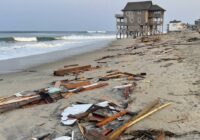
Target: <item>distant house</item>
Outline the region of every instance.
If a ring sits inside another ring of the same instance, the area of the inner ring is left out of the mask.
[[[169,32],[180,32],[187,29],[187,25],[183,23],[182,22],[177,20],[173,20],[172,22],[171,20],[167,26],[168,33]]]
[[[199,19],[195,21],[195,25],[196,29],[200,32],[200,19]]]
[[[139,36],[146,35],[159,34],[163,32],[164,13],[166,11],[158,5],[153,5],[152,1],[145,1],[141,2],[131,2],[127,3],[127,4],[123,10],[122,9],[123,14],[119,15],[120,14],[115,15],[117,24],[117,38],[127,37],[132,36]]]

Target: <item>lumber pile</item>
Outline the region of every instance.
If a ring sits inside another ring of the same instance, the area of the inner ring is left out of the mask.
[[[107,81],[111,79],[115,79],[127,77],[125,78],[130,79],[138,78],[138,77],[143,79],[144,77],[145,79],[146,73],[134,74],[126,72],[122,72],[118,71],[117,72],[113,72],[99,78],[99,81]]]
[[[107,86],[109,84],[107,83],[92,83],[88,81],[74,82],[67,82],[66,84],[66,81],[57,81],[54,86],[54,87],[40,89],[35,91],[31,91],[27,92],[28,91],[17,93],[11,96],[2,98],[0,100],[0,113],[19,108],[30,107],[33,105],[35,105],[46,104],[55,102],[60,99],[64,98],[68,98],[74,94],[86,91],[93,90],[103,87]]]
[[[123,134],[128,128],[145,119],[157,112],[171,105],[171,103],[165,103],[160,101],[160,99],[157,99],[142,110],[138,112],[132,112],[128,110],[125,110],[120,107],[119,106],[107,101],[101,102],[97,104],[82,104],[73,105],[70,107],[66,108],[62,114],[61,122],[65,125],[72,125],[76,122],[79,129],[84,138],[88,140],[116,140],[122,136]],[[156,135],[152,138],[155,139],[164,140],[166,134],[162,131],[159,132],[161,133],[156,133]],[[92,125],[95,123],[96,128],[93,126],[88,125],[88,123]],[[83,119],[85,123],[81,124],[80,123]],[[88,122],[86,126],[84,127],[85,126],[82,125],[86,123],[86,121]],[[76,112],[72,111],[74,110],[78,111]],[[87,128],[86,127],[89,127],[89,129]]]

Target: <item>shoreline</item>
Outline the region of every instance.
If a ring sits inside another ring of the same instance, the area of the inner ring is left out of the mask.
[[[85,65],[89,64],[93,65],[97,65],[95,61],[93,60],[104,55],[105,50],[109,48],[117,40],[109,42],[108,42],[102,46],[100,44],[99,48],[94,48],[93,50],[87,51],[83,53],[69,56],[56,61],[27,68],[23,70],[9,73],[6,73],[0,74],[0,79],[2,79],[0,82],[0,87],[1,91],[0,92],[0,96],[5,96],[14,94],[18,92],[29,90],[33,90],[38,89],[45,87],[47,87],[51,82],[56,80],[65,79],[65,77],[54,77],[53,75],[53,71],[57,69],[61,68],[65,65],[75,64],[77,63],[80,65]],[[9,83],[10,81],[11,83],[10,84],[11,86],[15,88],[9,88],[8,82]],[[30,80],[33,76],[36,80]],[[27,81],[25,80],[28,80],[28,84]],[[11,81],[15,81],[13,82],[11,82]],[[37,82],[40,81],[40,83]],[[52,52],[55,53],[57,52]],[[26,78],[28,75],[27,79]]]
[[[42,54],[33,55],[29,56],[22,57],[9,59],[5,60],[0,60],[0,66],[1,64],[0,71],[0,75],[5,74],[13,73],[23,71],[34,68],[44,65],[48,65],[49,64],[58,62],[74,56],[79,55],[86,53],[88,53],[102,49],[109,46],[114,40],[105,40],[103,41],[93,42],[93,43],[89,45],[85,45],[73,48],[68,49],[60,50],[55,51]],[[14,69],[13,66],[13,65],[15,65]]]

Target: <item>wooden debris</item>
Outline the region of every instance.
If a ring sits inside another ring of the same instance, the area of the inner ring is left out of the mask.
[[[97,127],[101,127],[109,123],[122,116],[128,113],[129,112],[125,110],[123,111],[122,111],[112,116],[107,118],[96,124]]]
[[[97,61],[104,60],[104,59],[116,57],[113,55],[108,55],[106,56],[105,56],[101,58],[94,60]]]
[[[130,97],[130,92],[131,94],[136,86],[136,83],[134,82],[135,83],[125,85],[115,86],[114,89],[123,89],[123,93],[125,98],[128,99],[129,95]]]
[[[198,41],[200,40],[200,38],[194,37],[193,38],[189,38],[187,41],[187,42],[191,42]]]
[[[87,140],[110,140],[108,138],[98,131],[94,130],[86,130],[86,132],[84,136]]]
[[[54,75],[57,76],[63,76],[67,74],[76,74],[84,71],[88,71],[92,69],[92,66],[90,65],[84,65],[86,66],[81,66],[66,68],[59,69],[55,71],[54,70]]]
[[[123,94],[124,94],[125,99],[129,99],[127,98],[131,95],[130,94],[133,90],[134,89],[130,87],[126,87],[124,90]]]
[[[102,61],[100,61],[96,63],[102,64],[105,64],[109,62]]]
[[[0,113],[1,113],[11,110],[22,107],[22,106],[26,105],[35,101],[37,101],[41,99],[41,96],[39,95],[32,95],[34,96],[22,97],[18,97],[8,100],[5,101],[0,103]]]
[[[72,89],[77,88],[82,86],[86,86],[92,84],[88,81],[83,81],[74,83],[61,84],[68,89]]]
[[[154,62],[163,62],[167,61],[178,60],[176,61],[180,62],[184,59],[181,57],[176,57],[172,58],[162,58]]]
[[[118,74],[114,75],[109,75],[99,78],[99,81],[106,81],[110,79],[114,79],[123,77],[125,75],[121,74]]]
[[[165,133],[162,131],[156,139],[157,140],[165,140]]]
[[[143,37],[141,38],[141,42],[145,43],[150,42],[156,42],[160,41],[160,37],[158,36],[150,36],[152,37],[148,36]]]
[[[129,84],[125,85],[115,86],[114,89],[124,89],[128,87],[131,87],[132,85],[133,84]]]
[[[155,101],[154,103],[145,109],[135,117],[134,117],[131,119],[126,123],[120,127],[116,130],[112,132],[109,136],[109,140],[115,140],[127,129],[131,126],[135,124],[149,116],[158,111],[170,105],[172,103],[168,103],[161,105],[159,105],[160,103],[157,104],[158,101]]]
[[[83,86],[78,87],[70,90],[67,91],[69,92],[63,93],[62,92],[62,96],[66,99],[67,99],[76,93],[87,91],[95,89],[104,87],[108,85],[108,83],[93,83],[95,84],[91,84]]]
[[[183,117],[170,121],[167,123],[172,123],[179,122],[183,122],[187,120],[188,120],[188,116],[183,116]]]
[[[68,92],[66,93],[62,93],[62,97],[66,99],[67,99],[76,93],[71,92]]]
[[[88,121],[91,122],[99,122],[103,120],[103,118],[97,115],[91,114],[89,114],[87,118]]]
[[[146,77],[146,73],[134,74],[126,72],[122,72],[118,71],[116,72],[114,72],[109,74],[105,76],[100,77],[99,80],[100,81],[106,81],[110,79],[115,79],[120,78],[127,77],[131,78],[129,77],[133,77],[134,80],[134,77],[139,77],[144,78],[145,75]]]
[[[85,133],[85,128],[82,126],[77,122],[78,127],[82,135],[83,137]]]
[[[69,90],[69,92],[73,92],[74,93],[86,91],[91,90],[98,88],[100,88],[108,85],[108,83],[96,83],[89,85],[80,87],[72,90]]]
[[[79,66],[79,64],[73,64],[69,65],[65,65],[64,68],[72,67]]]
[[[110,128],[105,128],[107,129],[103,130],[102,135],[106,136],[112,132],[114,130]]]

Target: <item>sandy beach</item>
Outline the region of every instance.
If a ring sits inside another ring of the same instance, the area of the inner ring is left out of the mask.
[[[152,129],[172,132],[178,136],[167,136],[169,140],[181,139],[179,140],[200,139],[200,95],[199,91],[200,87],[200,40],[188,42],[189,38],[200,37],[197,32],[184,32],[179,33],[161,35],[161,40],[153,43],[141,43],[141,38],[133,39],[129,39],[115,40],[106,47],[102,49],[71,56],[65,59],[39,66],[30,68],[20,72],[5,74],[0,74],[0,97],[8,96],[21,91],[34,90],[47,87],[54,81],[75,78],[72,76],[57,77],[53,75],[53,71],[66,65],[74,64],[85,65],[100,66],[102,68],[82,73],[79,77],[92,78],[92,82],[96,82],[99,77],[106,75],[106,71],[117,70],[136,74],[144,72],[147,74],[144,80],[137,81],[137,85],[130,98],[134,101],[129,104],[128,109],[134,112],[142,109],[151,102],[158,98],[164,101],[172,102],[172,106],[160,111],[128,129],[125,133],[127,136],[136,130],[145,130]],[[74,95],[67,99],[61,99],[54,103],[42,105],[36,105],[29,108],[23,108],[17,109],[0,114],[1,127],[0,128],[0,140],[26,140],[46,132],[53,133],[57,136],[62,136],[66,134],[70,134],[73,129],[75,132],[75,140],[82,139],[79,130],[76,126],[63,126],[60,122],[60,115],[63,109],[78,101],[88,103],[97,103],[103,99],[115,101],[121,103],[126,102],[122,96],[121,91],[113,90],[113,87],[132,82],[122,78],[123,79],[114,79],[107,81],[110,85],[103,88],[93,90]],[[112,57],[98,61],[94,61],[108,55]]]

